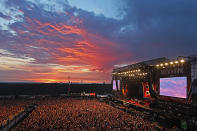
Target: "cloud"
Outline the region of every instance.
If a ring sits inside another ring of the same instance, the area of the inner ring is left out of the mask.
[[[0,29],[6,31],[7,31],[13,35],[16,35],[16,32],[9,27],[11,25],[17,22],[22,22],[23,20],[23,16],[24,16],[23,12],[21,12],[19,11],[19,7],[17,6],[7,6],[7,2],[3,0],[4,1],[0,1],[0,15],[1,13],[0,22]]]
[[[32,7],[34,8],[34,5],[37,6],[37,7],[49,12],[63,13],[65,12],[65,8],[66,8],[68,4],[67,0],[60,0],[62,1],[58,0],[27,0],[25,1],[30,2]]]
[[[99,70],[103,70],[108,67],[108,63],[111,67],[111,63],[117,59],[115,56],[121,56],[120,54],[116,54],[115,50],[120,46],[116,43],[109,40],[98,34],[87,32],[86,28],[75,25],[69,25],[63,22],[59,23],[42,22],[36,19],[32,19],[27,17],[26,20],[26,25],[22,26],[28,31],[26,32],[17,28],[16,30],[19,35],[20,33],[19,40],[22,36],[25,42],[32,40],[28,45],[24,45],[28,48],[25,53],[30,55],[34,55],[30,57],[35,57],[34,50],[42,50],[43,54],[39,53],[39,55],[48,57],[49,62],[56,62],[63,65],[72,64],[79,64],[81,63],[87,65],[91,65],[95,68],[98,68]],[[44,60],[39,56],[35,59],[40,62],[47,61],[46,59]],[[33,47],[30,51],[29,47]],[[29,37],[32,37],[31,40]],[[38,48],[40,49],[36,48],[35,47],[40,47]]]
[[[63,80],[67,75],[73,76],[74,80],[87,79],[90,81],[94,81],[92,77],[96,80],[103,81],[105,79],[110,81],[110,74],[114,65],[122,65],[163,56],[170,57],[174,57],[180,55],[188,55],[196,53],[197,30],[196,21],[197,10],[196,8],[197,2],[193,0],[187,2],[183,0],[151,1],[141,0],[143,1],[133,0],[117,1],[121,3],[112,8],[114,9],[121,8],[120,14],[124,11],[122,19],[117,19],[106,13],[105,8],[110,7],[109,4],[105,4],[105,7],[101,8],[101,15],[96,14],[94,10],[91,12],[77,6],[71,6],[69,2],[65,0],[54,0],[56,1],[44,0],[41,1],[37,0],[12,0],[6,1],[0,1],[1,10],[0,8],[0,48],[8,53],[12,53],[12,55],[4,54],[4,61],[10,61],[13,59],[34,59],[28,66],[24,66],[24,72],[29,72],[29,80],[35,80],[36,73],[40,73],[43,79],[55,79],[55,73],[59,80]],[[62,70],[74,70],[78,71],[70,74],[62,74],[66,72]],[[57,72],[51,65],[57,66],[57,68],[64,67]],[[46,78],[43,74],[50,73],[50,78]],[[103,1],[99,1],[99,4],[106,3]],[[74,66],[79,66],[79,68],[74,68]],[[28,71],[33,70],[32,74]],[[15,68],[19,68],[17,65]]]
[[[16,56],[12,53],[6,50],[2,49],[0,49],[0,58],[1,62],[0,66],[0,70],[23,70],[24,66],[29,65],[29,64],[34,62],[35,60],[35,59],[28,57],[24,56],[18,57],[14,57]]]
[[[135,0],[133,1],[127,0],[126,5],[128,5],[126,9],[127,15],[125,16],[123,21],[125,25],[132,25],[132,28],[127,28],[124,34],[120,29],[119,36],[121,40],[122,38],[122,42],[127,44],[130,49],[136,56],[148,59],[155,57],[160,57],[164,56],[171,57],[175,57],[179,55],[187,55],[192,54],[197,52],[195,50],[197,38],[194,36],[197,32],[197,28],[196,24],[197,18],[195,17],[197,14],[197,10],[195,7],[197,3],[195,0],[188,1],[180,0],[169,1],[171,0],[163,1],[148,1],[144,0],[140,1]]]
[[[124,9],[125,3],[120,0],[110,0],[106,1],[102,0],[93,0],[95,1],[89,0],[82,1],[80,0],[68,0],[68,1],[70,5],[79,9],[80,9],[84,10],[88,12],[92,12],[97,16],[101,15],[102,17],[102,15],[107,18],[111,18],[113,19],[120,20],[124,18],[125,14]],[[106,4],[103,4],[104,3]]]
[[[8,82],[10,81],[19,82],[66,82],[70,81],[75,82],[81,82],[82,79],[85,82],[101,82],[105,81],[106,76],[101,77],[96,79],[93,77],[88,77],[91,76],[99,75],[100,74],[96,71],[89,70],[92,68],[90,65],[68,65],[68,66],[56,64],[41,64],[33,63],[36,61],[32,58],[26,57],[24,56],[20,58],[14,56],[16,55],[14,54],[2,49],[0,49],[0,57],[1,61],[0,68],[0,75],[1,81]]]
[[[19,12],[22,12],[24,15],[23,21],[18,22],[11,24],[9,28],[15,31],[17,35],[10,35],[12,36],[5,35],[3,31],[0,32],[3,36],[0,40],[1,48],[11,53],[18,59],[23,56],[26,56],[27,58],[31,58],[35,61],[29,63],[23,66],[17,66],[16,62],[12,67],[15,67],[16,70],[23,68],[23,71],[27,72],[28,77],[24,79],[20,77],[19,79],[34,81],[45,80],[55,80],[60,81],[66,78],[68,74],[73,80],[78,81],[86,79],[88,81],[95,81],[102,82],[106,80],[104,79],[110,80],[110,76],[109,74],[115,63],[117,63],[119,58],[128,57],[128,53],[116,53],[121,50],[122,50],[123,46],[118,43],[107,37],[103,34],[89,28],[84,24],[84,20],[74,14],[74,13],[78,11],[75,7],[71,10],[71,8],[64,8],[69,5],[63,5],[59,4],[49,11],[50,8],[45,8],[45,6],[53,6],[50,4],[48,5],[47,1],[42,1],[45,3],[40,3],[36,1],[29,1],[22,4],[15,2],[15,3],[19,8]],[[59,6],[63,6],[61,12],[54,10]],[[9,56],[5,61],[11,62],[12,56]],[[36,75],[43,76],[40,78],[32,78],[35,77],[39,77]],[[2,67],[2,70],[9,70],[3,67]],[[94,79],[91,75],[96,76]],[[76,75],[80,74],[80,78]],[[98,78],[102,75],[102,79]],[[43,4],[45,5],[43,8]],[[89,75],[88,77],[85,75]],[[80,10],[79,13],[80,16]]]

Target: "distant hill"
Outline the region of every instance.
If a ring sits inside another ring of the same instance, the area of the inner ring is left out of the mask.
[[[68,92],[68,91],[71,93],[80,93],[84,92],[89,93],[94,92],[99,94],[110,93],[111,93],[112,89],[112,85],[110,84],[79,84],[57,83],[0,83],[0,95],[44,95],[49,94],[53,95],[64,94]]]

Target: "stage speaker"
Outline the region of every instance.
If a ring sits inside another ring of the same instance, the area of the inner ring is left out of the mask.
[[[145,94],[150,95],[150,92],[148,91],[145,92],[147,93]]]
[[[193,93],[192,96],[192,105],[197,107],[197,93]]]
[[[149,89],[149,85],[146,85],[146,89]]]

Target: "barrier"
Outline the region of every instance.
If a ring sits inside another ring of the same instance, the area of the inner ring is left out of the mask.
[[[27,107],[21,112],[17,115],[12,118],[11,121],[9,118],[5,123],[1,124],[0,129],[0,130],[4,131],[8,131],[9,130],[15,126],[22,120],[30,113],[35,109],[37,105],[31,105]]]

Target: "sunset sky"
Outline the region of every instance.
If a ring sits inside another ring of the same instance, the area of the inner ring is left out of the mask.
[[[174,57],[195,54],[197,53],[197,1],[195,0],[113,0],[0,0],[0,82],[66,82],[70,81],[75,82],[95,83],[110,82],[112,69],[116,67],[141,61],[161,57]]]

